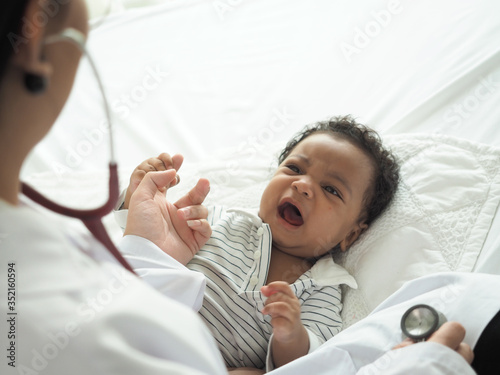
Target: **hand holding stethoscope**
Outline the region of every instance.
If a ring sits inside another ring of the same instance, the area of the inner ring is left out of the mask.
[[[406,339],[392,349],[398,349],[424,341],[436,343],[444,345],[455,351],[459,354],[470,364],[474,357],[473,351],[469,345],[463,342],[465,337],[465,328],[457,322],[449,322],[443,314],[429,305],[423,304],[419,304],[411,307],[404,313],[400,322],[403,335]]]
[[[403,315],[401,321],[401,328],[404,335],[416,342],[425,341],[447,321],[446,316],[429,305],[423,304],[419,304],[409,308]]]

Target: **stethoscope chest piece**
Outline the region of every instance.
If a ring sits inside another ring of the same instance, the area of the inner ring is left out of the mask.
[[[430,337],[438,328],[447,321],[446,317],[440,312],[428,305],[424,304],[420,304],[411,307],[404,313],[401,322],[401,328],[405,336],[415,341],[423,341]]]

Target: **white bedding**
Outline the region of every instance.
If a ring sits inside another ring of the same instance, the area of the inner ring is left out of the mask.
[[[365,316],[406,282],[431,273],[454,271],[469,272],[473,271],[500,202],[500,149],[481,144],[471,143],[463,139],[425,135],[401,135],[388,137],[387,142],[401,160],[401,171],[402,181],[392,205],[351,248],[347,253],[341,255],[338,260],[357,280],[359,289],[344,288],[344,329]]]
[[[170,192],[174,198],[201,174],[212,179],[212,191],[208,201],[241,206],[255,206],[272,170],[275,153],[303,125],[337,114],[351,114],[377,130],[402,158],[404,180],[394,205],[340,261],[358,278],[359,291],[345,290],[344,318],[347,326],[362,317],[406,280],[432,272],[447,270],[500,273],[499,157],[500,135],[500,34],[499,3],[493,0],[387,1],[346,2],[329,0],[167,1],[161,5],[132,9],[114,14],[92,31],[88,46],[101,71],[114,114],[117,155],[124,187],[131,170],[142,160],[164,151],[185,154],[186,164],[181,173],[183,185]],[[86,207],[101,200],[105,181],[105,166],[108,154],[102,105],[88,67],[83,60],[70,101],[48,139],[32,153],[22,173],[25,179],[62,201]],[[109,216],[105,221],[115,237],[120,235]]]

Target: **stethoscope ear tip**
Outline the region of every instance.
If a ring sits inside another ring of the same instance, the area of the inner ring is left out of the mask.
[[[67,28],[57,34],[49,36],[45,39],[45,44],[50,44],[62,41],[69,41],[75,44],[84,52],[86,43],[86,36],[80,31],[74,28]]]

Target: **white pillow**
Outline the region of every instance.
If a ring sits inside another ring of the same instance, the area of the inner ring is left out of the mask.
[[[471,272],[480,253],[500,200],[500,150],[487,145],[473,143],[460,139],[437,135],[422,134],[391,136],[384,141],[400,159],[402,180],[393,203],[387,210],[347,252],[337,257],[336,261],[342,265],[357,279],[359,289],[344,288],[344,329],[364,317],[405,282],[424,275],[444,271]]]

